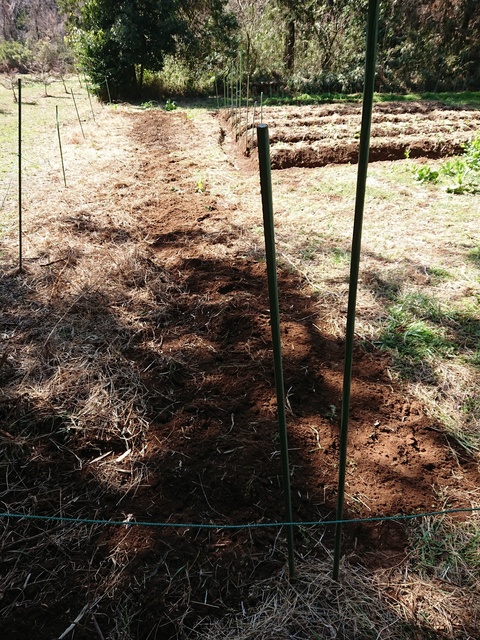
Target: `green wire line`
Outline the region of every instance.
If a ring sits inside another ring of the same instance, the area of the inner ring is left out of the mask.
[[[480,507],[471,507],[469,508],[459,508],[413,514],[402,514],[390,516],[376,516],[364,518],[337,520],[285,522],[253,523],[231,525],[227,524],[176,523],[172,523],[136,521],[120,521],[101,519],[85,519],[81,518],[14,513],[0,513],[0,518],[9,518],[82,524],[120,526],[142,526],[156,528],[223,529],[232,530],[291,527],[304,527],[370,523],[376,522],[401,521],[452,514],[480,512]]]

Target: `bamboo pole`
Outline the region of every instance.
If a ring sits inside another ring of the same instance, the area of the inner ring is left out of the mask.
[[[107,91],[108,99],[108,103],[110,104],[112,102],[111,97],[109,85],[107,77],[105,77],[105,82]]]
[[[246,121],[245,142],[245,152],[247,156],[248,154],[248,131],[249,125],[248,121],[249,111],[249,76],[247,73],[246,95]]]
[[[217,75],[215,73],[214,81],[215,87],[216,99],[217,109],[220,109],[220,101],[218,87]]]
[[[253,106],[253,110],[252,129],[251,143],[252,149],[253,149],[255,141],[255,126],[256,114],[257,102],[255,101]]]

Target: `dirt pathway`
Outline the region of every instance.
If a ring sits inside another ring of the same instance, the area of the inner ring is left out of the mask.
[[[134,137],[143,147],[142,181],[148,181],[145,203],[138,209],[139,221],[146,228],[153,258],[173,275],[181,289],[174,316],[165,320],[162,353],[167,359],[171,353],[179,362],[178,382],[170,392],[176,404],[164,424],[156,425],[151,432],[162,439],[167,432],[188,460],[170,482],[164,466],[157,482],[176,496],[180,484],[186,497],[176,517],[197,520],[200,513],[233,522],[281,518],[281,496],[277,491],[278,458],[268,312],[263,258],[242,251],[252,236],[249,229],[235,224],[236,210],[243,208],[241,197],[234,203],[235,193],[251,187],[256,177],[252,170],[240,170],[230,148],[219,146],[220,127],[212,115],[204,112],[190,120],[183,115],[154,112],[134,120]],[[421,406],[404,396],[388,376],[388,362],[377,354],[358,350],[356,356],[347,495],[350,516],[406,512],[438,506],[443,484],[462,502],[461,493],[468,475],[456,480],[459,462],[432,420],[423,414]],[[298,278],[284,271],[280,278],[286,384],[288,392],[293,488],[296,517],[309,520],[331,516],[334,504],[343,353],[341,342],[321,334],[315,326],[316,302]],[[386,550],[399,551],[390,525],[379,525],[366,528],[367,551],[373,540]],[[470,479],[474,487],[477,477],[472,463]],[[395,525],[400,540],[404,537],[402,527]],[[172,474],[179,463],[171,461]],[[198,487],[199,476],[205,483]]]

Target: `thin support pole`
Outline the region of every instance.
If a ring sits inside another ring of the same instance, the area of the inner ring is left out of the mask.
[[[238,136],[238,131],[239,115],[240,107],[239,109],[240,97],[239,82],[238,78],[238,74],[239,72],[237,67],[237,76],[235,84],[236,97],[235,102],[235,123],[237,138]]]
[[[342,398],[340,433],[339,468],[336,520],[342,520],[344,508],[348,431],[355,324],[356,305],[360,259],[361,255],[361,242],[369,152],[374,86],[379,13],[379,0],[369,0],[368,11],[364,93],[360,139],[356,194],[350,273],[345,350],[344,374]],[[337,523],[336,530],[333,575],[334,580],[338,582],[342,539],[342,523]]]
[[[293,523],[290,481],[290,472],[288,454],[288,440],[286,422],[284,381],[283,376],[280,327],[280,319],[278,289],[276,270],[276,261],[271,176],[268,125],[259,125],[257,134],[258,138],[259,162],[262,202],[267,270],[274,363],[276,391],[282,466],[282,472],[286,519],[288,523]],[[291,580],[295,575],[293,524],[288,524],[287,529],[288,557],[289,561],[289,573]]]
[[[245,142],[245,152],[248,156],[248,130],[249,126],[248,122],[249,110],[249,76],[247,73],[246,95],[246,121]]]
[[[108,80],[106,76],[105,78],[105,82],[107,91],[108,99],[108,103],[110,104],[112,102],[111,97]]]
[[[240,50],[239,57],[239,64],[237,74],[238,72],[237,79],[237,116],[236,120],[237,134],[237,138],[238,136],[239,127],[241,131],[241,119],[242,97],[242,53]]]
[[[61,138],[59,122],[59,113],[58,104],[56,107],[56,125],[59,145],[61,161],[62,169],[63,174],[64,186],[67,187],[66,176],[65,171],[63,154]]]
[[[242,105],[242,95],[243,73],[243,60],[242,51],[240,51],[239,56],[239,108],[241,113]]]
[[[263,124],[263,90],[260,94],[260,124]]]
[[[85,84],[89,101],[90,106],[93,119],[96,124],[96,121],[92,103],[91,96],[87,80],[85,80]]]
[[[82,124],[76,101],[75,96],[73,89],[72,89],[71,93],[75,108],[77,116],[78,121],[82,132],[83,137],[85,140],[85,135]]]
[[[21,79],[18,79],[18,205],[19,249],[19,272],[23,272],[23,254],[22,231],[22,220],[23,216],[22,207],[22,86]]]
[[[217,77],[215,74],[214,81],[215,85],[216,101],[217,105],[217,109],[220,109],[220,100],[219,96],[218,85]]]

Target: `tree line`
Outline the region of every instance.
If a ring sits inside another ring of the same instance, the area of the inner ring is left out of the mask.
[[[191,80],[220,78],[235,66],[235,61],[241,51],[243,68],[253,81],[271,83],[293,92],[360,91],[362,86],[367,0],[0,0],[0,69],[28,70],[35,58],[42,57],[42,65],[57,65],[75,59],[100,90],[105,79],[118,97],[141,95],[167,65],[176,66]],[[398,92],[415,91],[465,90],[480,88],[480,0],[381,0],[377,78],[377,90]]]

